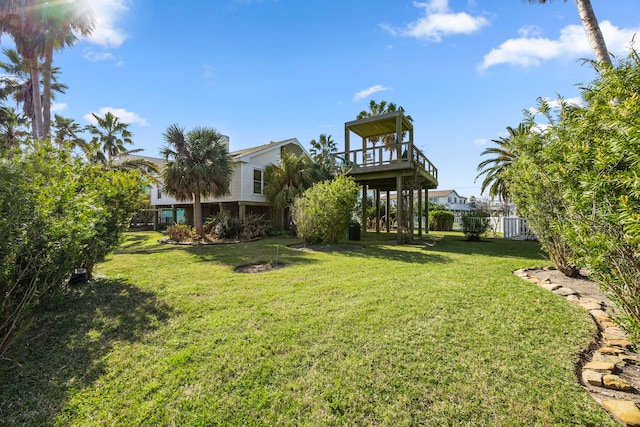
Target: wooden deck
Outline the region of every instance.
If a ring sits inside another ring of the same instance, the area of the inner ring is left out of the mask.
[[[334,154],[334,164],[336,168],[344,170],[359,183],[384,191],[393,191],[397,190],[396,181],[397,176],[416,179],[404,179],[406,189],[411,187],[429,189],[436,188],[438,184],[438,170],[421,151],[411,143],[406,142],[399,144],[395,144],[391,147],[385,146],[372,147]]]

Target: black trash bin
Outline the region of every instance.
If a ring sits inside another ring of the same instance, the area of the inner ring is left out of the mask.
[[[358,240],[358,242],[361,238],[361,227],[359,223],[354,221],[352,221],[349,226],[349,230],[348,237],[349,240]]]

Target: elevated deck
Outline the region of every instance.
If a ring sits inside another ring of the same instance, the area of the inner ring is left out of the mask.
[[[419,149],[409,142],[404,143],[359,149],[334,154],[334,164],[336,168],[344,170],[359,183],[383,191],[397,191],[397,185],[396,180],[398,176],[405,177],[403,189],[415,188],[432,189],[438,186],[438,170],[428,158]]]
[[[380,214],[380,192],[387,192],[387,200],[386,212],[390,212],[390,192],[396,192],[397,216],[397,235],[398,243],[403,243],[406,235],[409,241],[413,235],[414,199],[417,190],[418,202],[418,235],[422,233],[422,191],[438,187],[438,170],[414,144],[412,119],[401,109],[383,114],[373,115],[345,123],[345,151],[332,156],[336,170],[341,170],[354,178],[363,187],[362,204],[366,203],[368,190],[374,190],[374,201],[376,208],[376,231],[379,232]],[[352,132],[361,138],[361,146],[355,149],[351,149],[351,136]],[[366,231],[366,210],[363,205],[362,228]],[[386,220],[389,233],[389,221]]]

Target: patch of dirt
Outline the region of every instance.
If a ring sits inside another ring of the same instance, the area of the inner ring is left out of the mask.
[[[327,252],[341,252],[362,250],[365,246],[353,244],[348,244],[343,244],[311,244],[313,245],[298,244],[289,246],[290,248],[304,251]]]
[[[248,273],[252,274],[257,273],[261,273],[276,270],[284,267],[284,263],[272,263],[267,263],[251,264],[239,266],[234,269],[235,272],[240,273]]]

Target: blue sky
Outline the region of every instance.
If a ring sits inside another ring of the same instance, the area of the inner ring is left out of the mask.
[[[582,65],[581,58],[593,58],[574,1],[555,1],[545,5],[532,5],[520,0],[427,0],[422,2],[399,0],[91,0],[98,20],[93,36],[58,54],[54,60],[70,90],[56,100],[57,112],[87,125],[91,112],[103,113],[109,110],[131,125],[136,148],[143,148],[145,155],[158,156],[166,127],[175,123],[185,127],[209,126],[230,137],[230,150],[296,137],[305,147],[322,133],[331,134],[342,151],[344,142],[344,124],[368,106],[369,100],[396,102],[413,117],[415,143],[439,169],[440,189],[454,188],[463,196],[479,195],[479,183],[474,183],[481,152],[496,138],[504,135],[506,126],[517,126],[523,116],[522,111],[535,106],[537,98],[578,97],[580,84],[590,83],[596,76],[590,66]],[[623,57],[635,32],[640,31],[640,0],[591,0],[610,51]]]

